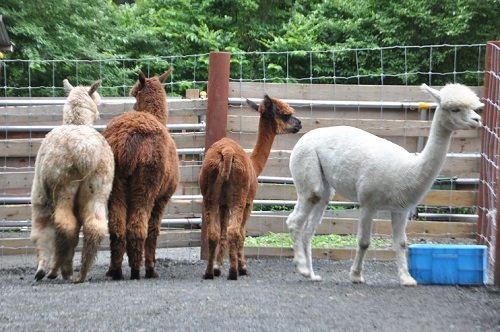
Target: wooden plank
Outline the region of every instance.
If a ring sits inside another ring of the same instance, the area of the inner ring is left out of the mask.
[[[24,122],[36,121],[38,115],[39,119],[62,120],[63,109],[63,105],[34,105],[32,106],[0,106],[0,117],[7,119],[11,118],[15,121],[23,119],[28,119]],[[207,104],[207,99],[201,99],[194,100],[186,99],[171,99],[167,98],[168,104],[169,114],[173,116],[178,116],[181,114],[188,114],[200,116],[206,114]],[[101,116],[108,119],[125,112],[133,110],[133,106],[135,102],[135,98],[108,97],[104,97],[98,108]],[[37,100],[50,100],[54,98],[34,98]]]
[[[418,86],[390,85],[357,85],[335,84],[299,84],[295,83],[291,84],[255,82],[230,82],[229,87],[229,97],[254,98],[262,98],[266,93],[273,97],[285,99],[337,100],[356,101],[431,101],[431,97]],[[477,87],[471,87],[481,98],[485,87],[479,86]],[[434,87],[439,89],[442,87]]]
[[[317,128],[335,126],[353,126],[367,131],[375,135],[387,137],[394,136],[417,137],[426,137],[429,135],[430,121],[410,120],[389,120],[367,119],[342,119],[320,118],[302,118],[302,132],[304,133]],[[258,128],[259,117],[255,116],[228,116],[227,130],[233,132],[241,132],[256,133]],[[453,138],[479,138],[480,130],[458,130],[453,133]]]
[[[24,189],[30,192],[34,176],[34,171],[17,171],[13,172],[0,172],[0,187],[3,191],[7,191],[17,189]],[[198,182],[198,175],[202,165],[188,165],[186,166],[180,166],[180,172],[181,176],[180,181],[181,183],[185,182],[189,183]]]
[[[288,247],[257,247],[245,246],[245,256],[252,258],[269,258],[273,257],[290,258],[294,257],[293,249]],[[313,248],[311,256],[315,259],[344,260],[351,260],[355,258],[356,248],[343,248],[327,249]],[[395,259],[395,252],[391,249],[368,249],[364,260],[391,261]]]
[[[447,176],[456,176],[464,178],[479,178],[479,164],[480,160],[479,155],[471,155],[449,154],[445,160],[445,162],[440,172],[440,175]],[[291,150],[275,149],[272,149],[262,174],[266,176],[291,177],[289,166],[289,161]],[[293,137],[296,135],[280,135],[275,138],[278,140],[285,137]],[[243,146],[248,154],[250,153],[253,146],[247,148],[245,143]],[[281,148],[280,143],[277,143],[277,148]],[[233,138],[238,138],[233,136],[229,136]],[[276,141],[273,147],[275,147]]]
[[[467,222],[451,222],[429,221],[421,221],[409,220],[406,230],[408,237],[426,237],[447,238],[451,237],[462,238],[474,238],[476,234],[477,223]],[[252,215],[247,224],[247,236],[258,236],[270,233],[284,233],[288,232],[286,224],[287,215]],[[357,235],[358,219],[352,218],[340,218],[327,216],[323,218],[321,223],[316,230],[316,235],[326,234]],[[392,236],[391,220],[379,219],[375,219],[373,223],[373,229],[372,234],[387,236]]]
[[[8,139],[0,140],[0,156],[9,158],[12,157],[21,157],[34,156],[37,154],[43,138],[20,138],[16,139]],[[178,149],[187,148],[204,148],[205,132],[184,132],[182,133],[170,133],[175,142]]]
[[[449,153],[477,153],[480,149],[480,137],[475,138],[452,138],[450,146]],[[291,150],[297,142],[306,132],[301,132],[294,134],[278,135],[276,136],[272,146],[272,150]],[[228,131],[227,136],[240,144],[245,149],[253,149],[256,141],[257,135],[256,133],[240,132],[236,132]],[[403,147],[411,153],[417,152],[417,143],[420,137],[398,136],[379,136]]]
[[[473,190],[429,190],[420,203],[422,205],[456,207],[465,207],[477,205],[477,191]],[[255,199],[260,200],[266,199],[269,200],[295,200],[297,199],[295,186],[291,184],[282,184],[260,183]],[[337,194],[332,200],[335,201],[351,201]]]
[[[197,247],[201,245],[201,230],[176,230],[170,229],[168,230],[162,230],[159,235],[157,244],[157,248],[174,248]],[[0,254],[4,255],[25,254],[34,254],[35,252],[33,242],[28,238],[5,238],[0,240]],[[106,237],[102,242],[98,250],[109,251],[109,239]],[[81,236],[76,250],[81,252],[83,240]]]
[[[189,200],[178,200],[174,199],[168,202],[167,208],[162,218],[170,219],[174,218],[197,218],[201,217],[202,205],[201,200],[187,201]],[[24,221],[31,220],[31,204],[13,204],[3,205],[0,205],[0,220],[15,221]]]

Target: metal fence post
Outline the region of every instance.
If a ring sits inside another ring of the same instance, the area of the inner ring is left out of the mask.
[[[229,76],[230,70],[230,53],[226,52],[210,52],[209,60],[207,96],[208,100],[206,119],[205,152],[215,142],[226,136],[228,105]],[[200,258],[206,260],[208,257],[208,246],[206,225],[202,221],[201,247]]]

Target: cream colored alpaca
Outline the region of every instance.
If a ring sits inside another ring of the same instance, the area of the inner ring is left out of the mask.
[[[68,95],[63,112],[63,125],[52,130],[43,140],[36,159],[34,180],[31,193],[32,205],[32,227],[31,238],[35,243],[38,263],[35,279],[40,281],[49,270],[48,278],[56,278],[60,268],[63,279],[72,279],[73,269],[73,257],[79,238],[79,233],[82,226],[84,235],[81,267],[77,282],[84,282],[94,260],[101,241],[107,233],[107,202],[112,186],[114,170],[114,161],[111,149],[103,136],[91,127],[99,115],[97,106],[100,102],[100,96],[96,91],[101,81],[97,81],[90,87],[74,87],[64,79],[64,87]]]
[[[358,247],[350,273],[351,281],[355,283],[363,283],[362,267],[365,254],[370,244],[372,220],[377,210],[389,210],[391,214],[393,233],[393,244],[396,254],[400,283],[407,286],[416,285],[416,281],[408,274],[406,255],[407,249],[407,239],[405,231],[409,213],[421,200],[437,176],[446,157],[453,131],[469,129],[475,130],[481,126],[481,118],[475,111],[484,106],[469,88],[459,84],[449,84],[439,91],[425,85],[421,86],[435,99],[438,104],[431,127],[427,144],[420,155],[410,153],[398,145],[359,129],[345,126],[315,129],[304,135],[298,142],[292,152],[290,162],[291,173],[297,190],[298,200],[294,210],[286,220],[293,239],[294,259],[298,270],[301,274],[314,280],[321,280],[320,276],[315,274],[312,267],[311,248],[311,238],[320,222],[326,205],[336,192],[360,204],[360,218],[358,228]]]

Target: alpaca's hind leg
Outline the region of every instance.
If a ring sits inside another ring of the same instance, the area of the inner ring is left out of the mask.
[[[217,258],[214,264],[214,276],[220,276],[222,270],[227,247],[228,243],[227,242],[227,228],[229,217],[229,210],[227,206],[220,206],[219,211],[220,215],[217,223],[221,225],[219,225],[220,238],[218,242]]]
[[[122,179],[116,176],[113,183],[113,187],[108,204],[109,209],[108,216],[109,218],[108,225],[110,240],[110,250],[111,254],[110,265],[106,275],[114,280],[122,280],[123,278],[122,268],[123,256],[125,252],[126,242],[126,228],[127,208],[126,201],[125,186]]]
[[[78,227],[78,229],[74,234],[73,233],[74,237],[73,239],[68,239],[68,251],[61,267],[61,274],[64,280],[69,280],[72,278],[73,272],[73,261],[75,250],[79,240],[79,231],[80,227]]]
[[[230,214],[228,224],[227,231],[227,235],[229,250],[229,258],[230,264],[228,276],[228,280],[238,280],[238,259],[239,249],[243,243],[242,235],[240,229],[243,216],[244,212],[242,207],[233,207]]]
[[[363,265],[364,257],[369,246],[371,241],[371,234],[373,214],[374,212],[373,210],[362,207],[360,209],[360,217],[358,225],[358,236],[357,234],[358,245],[354,261],[350,270],[350,276],[351,282],[356,283],[364,283],[364,278],[362,274]]]
[[[408,271],[407,261],[406,257],[407,253],[407,239],[405,230],[408,218],[408,212],[392,212],[391,217],[393,233],[393,247],[395,251],[396,255],[399,276],[401,285],[406,286],[416,286],[417,284],[416,280],[412,277],[410,275]]]
[[[37,270],[35,274],[35,278],[37,281],[43,279],[46,274],[50,260],[54,253],[55,247],[55,229],[51,226],[48,225],[50,221],[50,215],[39,213],[34,214],[33,221],[33,225],[31,233],[31,240],[35,243],[37,260]]]
[[[305,256],[306,260],[304,265],[296,265],[300,273],[314,281],[321,281],[321,276],[315,274],[313,269],[312,262],[312,238],[315,233],[316,229],[321,222],[325,209],[330,199],[333,195],[333,190],[325,186],[322,195],[321,199],[314,205],[310,213],[305,226],[303,230],[303,238],[302,238]]]
[[[94,185],[83,186],[80,192],[79,199],[81,207],[80,210],[80,215],[83,226],[83,243],[81,265],[79,276],[76,282],[84,282],[91,267],[94,262],[99,247],[108,230],[106,210],[107,197],[106,193],[97,193],[91,189],[101,188],[100,184],[92,184]]]
[[[293,260],[300,272],[299,266],[306,266],[306,260],[304,248],[303,243],[303,230],[305,225],[307,221],[308,216],[313,206],[313,204],[304,197],[299,195],[296,205],[293,210],[287,218],[286,223],[291,235],[292,242],[294,253],[294,258]]]
[[[208,246],[208,260],[206,270],[203,276],[204,279],[213,279],[215,274],[214,267],[214,263],[216,252],[217,247],[220,241],[221,227],[219,220],[220,216],[220,209],[219,205],[205,199],[203,201],[203,221],[206,225],[207,232]],[[220,275],[220,270],[218,271],[219,275]]]
[[[157,199],[153,208],[149,222],[148,227],[148,231],[146,240],[145,245],[145,278],[158,278],[159,274],[155,271],[156,255],[157,240],[160,230],[161,223],[161,219],[164,213],[166,207],[171,195],[166,195],[168,196],[163,196]]]
[[[52,279],[57,277],[58,272],[61,267],[66,261],[68,252],[72,250],[73,242],[79,230],[78,222],[74,213],[73,197],[76,190],[68,187],[70,193],[67,196],[61,193],[61,197],[56,205],[54,215],[54,225],[56,230],[55,253],[51,266],[51,271],[47,277]],[[65,279],[70,279],[72,276],[64,275]]]
[[[238,272],[240,276],[245,275],[251,275],[247,265],[244,254],[244,243],[246,236],[246,224],[251,213],[253,208],[253,203],[249,203],[245,207],[243,218],[240,227],[240,235],[241,243],[239,243],[238,254]]]

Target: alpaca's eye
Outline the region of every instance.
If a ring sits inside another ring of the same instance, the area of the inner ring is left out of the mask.
[[[281,116],[283,120],[284,122],[285,120],[285,122],[289,120],[290,120],[291,116],[292,115],[283,115]]]
[[[460,112],[460,109],[456,108],[458,109],[452,109],[451,112],[456,113]]]

